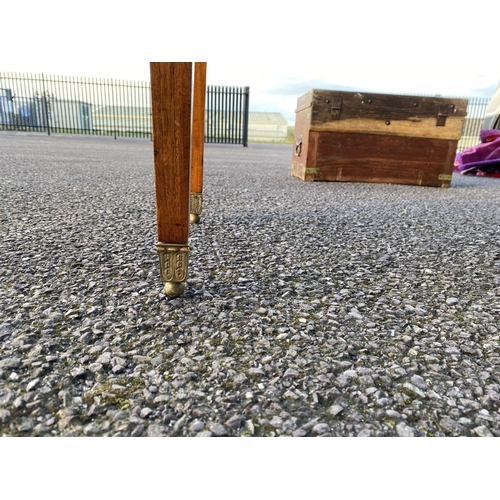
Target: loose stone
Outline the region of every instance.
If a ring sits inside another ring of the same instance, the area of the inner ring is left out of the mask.
[[[319,435],[324,434],[330,431],[330,427],[328,424],[324,423],[319,423],[315,425],[314,425],[312,429],[312,432],[315,434]]]
[[[451,189],[369,183],[303,183],[291,179],[287,144],[254,144],[244,151],[230,145],[204,145],[206,206],[199,224],[190,227],[189,277],[184,295],[173,299],[166,296],[159,276],[154,234],[155,206],[151,201],[151,141],[135,138],[117,141],[85,135],[49,135],[4,131],[0,135],[2,221],[0,232],[2,263],[0,270],[0,436],[150,436],[154,437],[283,436],[500,436],[500,345],[496,297],[500,296],[498,265],[498,179],[453,174]]]
[[[493,437],[493,435],[490,431],[487,426],[482,425],[482,426],[475,427],[473,430],[479,437]]]
[[[400,422],[400,423],[396,425],[396,429],[398,436],[403,437],[414,437],[415,435],[415,429],[404,422]]]
[[[224,425],[220,424],[217,423],[210,426],[210,430],[214,435],[219,437],[223,436],[227,436],[228,432]]]

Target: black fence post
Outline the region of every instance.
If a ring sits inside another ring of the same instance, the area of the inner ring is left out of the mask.
[[[49,114],[47,98],[47,93],[45,89],[45,82],[43,72],[41,75],[42,89],[41,88],[42,101],[42,108],[44,116],[44,119],[48,135],[50,136],[50,131]]]
[[[244,109],[243,132],[243,147],[248,147],[248,136],[249,114],[249,97],[250,89],[249,87],[245,87],[244,94],[245,98],[244,99]]]

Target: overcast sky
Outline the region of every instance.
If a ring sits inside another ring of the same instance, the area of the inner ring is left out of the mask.
[[[108,0],[87,0],[84,7],[72,11],[65,2],[47,0],[33,3],[21,22],[2,23],[3,39],[11,41],[3,46],[0,59],[0,71],[28,72],[149,81],[149,60],[208,60],[207,84],[250,87],[250,109],[256,111],[281,112],[289,122],[294,122],[297,98],[313,88],[398,93],[461,96],[491,96],[500,81],[500,51],[498,47],[498,0],[483,0],[475,5],[439,0],[420,0],[416,3],[397,0],[361,0],[342,2],[254,0],[249,4],[237,4],[228,0],[213,0],[209,2],[158,2],[154,0],[143,0],[134,8],[124,8],[125,4]],[[18,3],[10,2],[1,8],[5,19],[20,19]]]

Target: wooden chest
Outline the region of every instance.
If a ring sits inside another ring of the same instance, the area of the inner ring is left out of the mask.
[[[332,181],[388,183],[446,187],[450,185],[457,145],[460,139],[468,101],[464,99],[360,93],[313,89],[298,99],[295,128],[292,174],[305,181]]]

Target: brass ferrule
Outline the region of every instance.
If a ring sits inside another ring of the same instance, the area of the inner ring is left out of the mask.
[[[190,198],[190,222],[195,224],[199,223],[200,219],[200,215],[202,210],[202,194],[191,193]]]
[[[164,283],[181,283],[187,281],[188,267],[188,262],[189,246],[182,244],[173,244],[158,242],[157,247],[160,264],[160,271],[161,281]]]
[[[193,192],[190,196],[190,213],[198,215],[201,214],[202,208],[202,194],[193,194]]]

